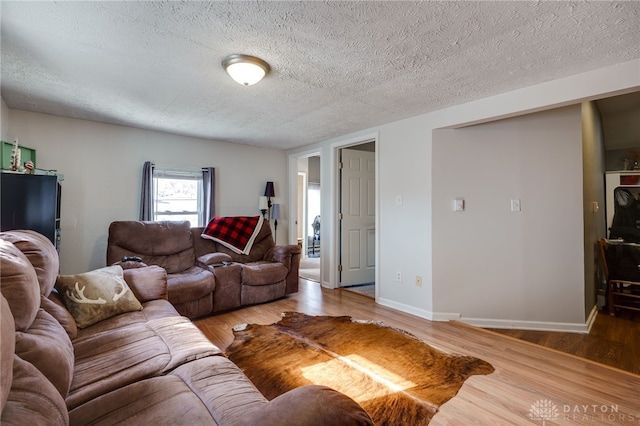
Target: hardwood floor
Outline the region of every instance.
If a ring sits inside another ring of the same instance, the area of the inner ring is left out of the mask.
[[[219,347],[225,348],[233,341],[232,326],[241,323],[256,323],[267,324],[278,322],[283,311],[297,311],[312,315],[348,315],[360,319],[379,320],[390,326],[404,329],[433,346],[448,352],[476,356],[492,364],[496,371],[490,375],[469,377],[455,398],[442,405],[430,425],[539,425],[543,424],[566,425],[640,425],[640,376],[496,332],[480,329],[457,322],[434,322],[378,305],[370,298],[348,291],[322,289],[318,283],[301,279],[299,292],[277,301],[221,314],[195,321],[196,325]]]
[[[605,312],[599,312],[589,334],[566,333],[560,332],[548,332],[524,330],[494,330],[496,332],[588,359],[640,375],[640,312],[628,311],[620,311],[616,317],[612,317]]]

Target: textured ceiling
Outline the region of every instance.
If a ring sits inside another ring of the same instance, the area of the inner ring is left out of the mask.
[[[630,60],[640,57],[640,2],[630,2],[238,2],[1,2],[1,94],[10,108],[54,114],[220,140],[287,149],[515,89]],[[221,59],[234,52],[259,56],[270,64],[273,72],[255,86],[243,87],[231,80],[220,66]]]

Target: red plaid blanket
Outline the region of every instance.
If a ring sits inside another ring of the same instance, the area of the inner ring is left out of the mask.
[[[239,254],[249,254],[254,241],[262,226],[263,216],[232,216],[230,217],[214,217],[208,224],[201,235],[202,238],[210,239],[219,243]]]

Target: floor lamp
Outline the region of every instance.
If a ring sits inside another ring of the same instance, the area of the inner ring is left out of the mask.
[[[272,181],[268,181],[266,184],[264,195],[267,199],[267,204],[268,214],[267,218],[271,220],[271,210],[273,203],[272,205],[271,197],[275,197],[275,193],[274,184]]]
[[[273,204],[272,207],[271,216],[274,220],[274,243],[277,243],[277,232],[278,220],[280,217],[280,205],[278,204]]]

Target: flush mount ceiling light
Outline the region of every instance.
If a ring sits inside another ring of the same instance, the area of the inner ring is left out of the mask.
[[[225,58],[222,62],[222,66],[235,81],[245,86],[252,85],[259,82],[270,70],[269,64],[259,58],[247,55],[239,54],[234,54]]]

